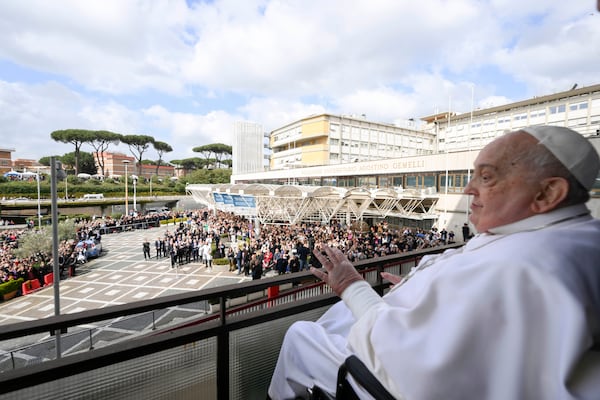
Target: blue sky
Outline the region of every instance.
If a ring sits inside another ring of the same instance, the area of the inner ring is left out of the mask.
[[[74,128],[149,135],[172,146],[174,151],[165,155],[167,160],[198,156],[191,148],[210,143],[232,143],[233,122],[243,120],[261,123],[267,132],[314,113],[365,114],[369,120],[398,124],[452,108],[452,112],[464,112],[567,90],[576,83],[581,87],[600,83],[600,14],[591,0],[488,0],[297,0],[291,1],[247,0],[200,1],[170,0],[4,0],[0,2],[0,148],[14,149],[13,158],[38,158],[74,151],[71,145],[53,142],[49,135],[54,130]],[[108,149],[128,153],[126,145]],[[144,158],[158,158],[150,149]]]

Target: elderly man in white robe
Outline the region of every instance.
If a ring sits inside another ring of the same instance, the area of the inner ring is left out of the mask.
[[[326,255],[316,254],[324,268],[311,271],[327,283],[342,298],[316,322],[296,322],[286,334],[268,392],[271,399],[306,398],[308,388],[316,386],[335,394],[337,369],[350,354],[358,356],[389,392],[399,399],[600,399],[600,221],[593,218],[585,204],[598,175],[600,163],[597,152],[586,138],[568,128],[537,126],[509,133],[495,140],[480,151],[475,163],[473,175],[464,192],[472,197],[470,219],[478,234],[462,247],[424,258],[405,279],[386,273],[382,275],[395,286],[382,298],[364,281],[341,251],[323,245]],[[366,394],[356,386],[361,398]]]

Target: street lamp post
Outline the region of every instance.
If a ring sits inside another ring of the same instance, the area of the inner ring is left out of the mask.
[[[133,191],[133,210],[134,214],[137,213],[136,194],[136,186],[138,178],[137,175],[132,175]]]
[[[128,160],[123,160],[123,162],[125,165],[125,215],[127,216],[129,215],[128,210],[128,173],[127,168],[130,161]]]
[[[36,177],[37,183],[37,196],[38,220],[38,225],[41,230],[42,224],[41,210],[40,199],[40,178],[39,173],[40,175],[39,169],[38,169]]]

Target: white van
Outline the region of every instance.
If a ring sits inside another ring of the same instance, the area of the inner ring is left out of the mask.
[[[84,200],[99,199],[104,199],[104,195],[101,193],[96,193],[92,194],[84,194],[83,198]]]

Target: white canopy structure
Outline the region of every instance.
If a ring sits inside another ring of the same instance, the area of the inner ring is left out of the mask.
[[[326,186],[248,184],[192,184],[186,186],[186,191],[198,203],[212,209],[227,211],[239,215],[256,218],[263,224],[285,223],[294,224],[305,222],[314,222],[329,223],[333,218],[348,223],[361,221],[365,218],[384,218],[390,216],[416,220],[437,219],[437,214],[433,212],[439,198],[432,190],[413,191],[394,188],[371,189],[358,187],[354,188],[346,188]]]

